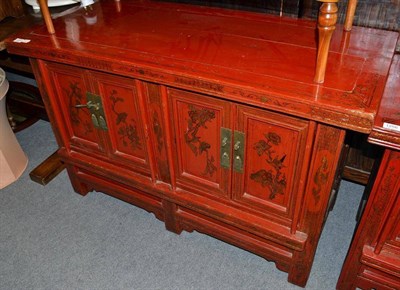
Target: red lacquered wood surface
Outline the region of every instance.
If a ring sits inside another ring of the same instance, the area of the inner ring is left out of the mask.
[[[101,144],[101,133],[95,130],[92,126],[91,117],[89,111],[74,106],[79,105],[86,104],[86,92],[90,90],[90,86],[88,82],[87,77],[82,71],[76,68],[66,70],[65,67],[57,65],[53,65],[52,69],[51,82],[53,91],[60,96],[59,100],[61,108],[69,108],[66,110],[60,110],[60,114],[63,116],[65,124],[69,125],[63,137],[65,138],[65,144],[79,151],[80,150],[89,148],[97,155],[104,154],[104,149],[98,144]]]
[[[369,142],[387,147],[398,150],[400,150],[400,55],[396,55],[393,60],[383,99],[382,100],[373,128],[373,130],[369,137]]]
[[[206,93],[218,94],[227,98],[235,98],[247,103],[266,106],[273,109],[364,132],[370,132],[384,86],[398,34],[394,32],[389,32],[356,27],[348,36],[340,26],[334,32],[329,55],[325,83],[319,86],[313,82],[317,48],[315,21],[280,18],[275,16],[228,10],[148,1],[121,1],[119,9],[112,0],[95,3],[90,13],[82,9],[69,15],[54,20],[56,34],[50,37],[44,26],[15,36],[31,41],[25,45],[13,42],[14,37],[7,42],[9,52],[50,60],[57,60],[90,68],[148,79],[154,79],[165,84],[194,86]]]
[[[400,152],[386,149],[382,162],[364,213],[354,238],[339,279],[337,289],[356,289],[356,287],[363,289],[400,289],[400,196]]]
[[[384,88],[398,34],[370,29],[354,28],[350,34],[338,28],[333,34],[324,85],[317,85],[313,82],[317,48],[315,22],[259,14],[151,1],[120,1],[118,5],[112,0],[96,3],[91,11],[82,9],[54,20],[55,34],[50,36],[43,26],[21,33],[7,41],[8,49],[12,52],[29,56],[60,147],[59,154],[65,164],[75,191],[83,195],[93,190],[102,191],[152,212],[165,223],[167,229],[179,234],[183,230],[204,232],[257,254],[276,263],[278,268],[287,272],[289,281],[302,287],[306,284],[324,222],[345,136],[345,128],[370,133]],[[28,41],[14,42],[17,37]]]
[[[337,288],[346,290],[358,287],[364,289],[400,289],[400,167],[400,59],[400,55],[396,55],[393,60],[388,80],[373,130],[368,138],[370,142],[387,147],[376,178],[373,182],[373,187],[364,212],[349,251],[340,276]]]
[[[183,189],[188,189],[192,191],[198,190],[204,194],[211,194],[217,196],[228,196],[231,184],[229,171],[220,166],[221,128],[229,128],[232,126],[231,121],[231,108],[230,104],[221,100],[211,99],[201,95],[188,93],[184,91],[170,90],[169,95],[171,104],[170,107],[175,136],[180,136],[176,141],[176,146],[174,152],[176,168],[176,181],[179,187]]]
[[[302,189],[300,186],[305,183],[302,166],[306,163],[310,154],[310,148],[306,148],[306,144],[311,141],[309,137],[315,135],[315,124],[304,120],[276,114],[270,112],[243,106],[239,106],[236,111],[235,132],[246,132],[245,144],[238,144],[246,147],[244,159],[243,172],[235,172],[233,183],[233,199],[249,208],[257,210],[259,215],[268,214],[269,219],[278,221],[294,229],[298,218],[299,210],[296,202]]]

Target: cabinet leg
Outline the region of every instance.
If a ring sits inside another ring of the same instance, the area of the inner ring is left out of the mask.
[[[180,234],[183,230],[178,219],[177,218],[176,213],[177,209],[177,205],[171,202],[163,200],[163,205],[165,216],[165,223],[166,229],[177,234]]]
[[[304,264],[304,266],[300,271],[298,267],[294,270],[292,269],[289,273],[288,278],[288,282],[289,282],[296,285],[301,287],[305,287],[309,277],[309,274],[311,270],[311,264],[309,265]]]
[[[84,183],[81,182],[77,177],[77,171],[75,167],[67,165],[66,168],[72,185],[74,189],[74,191],[83,196],[88,195],[86,194],[90,191],[88,186]]]
[[[289,272],[288,281],[302,287],[306,285],[310,272],[312,264],[327,212],[330,194],[335,180],[335,170],[338,166],[345,135],[345,131],[330,126],[319,124],[317,129],[317,133],[315,139],[314,151],[312,154],[313,158],[309,166],[310,169],[308,179],[310,181],[306,188],[305,193],[302,218],[300,223],[299,230],[308,234],[304,247],[301,251],[297,251],[293,254],[292,265]]]

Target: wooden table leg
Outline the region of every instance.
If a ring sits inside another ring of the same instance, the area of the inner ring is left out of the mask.
[[[325,75],[327,61],[330,44],[333,32],[334,32],[337,20],[337,15],[338,9],[337,4],[338,0],[317,0],[323,3],[320,8],[318,19],[318,31],[319,35],[318,44],[318,50],[315,75],[314,82],[319,83],[323,83]]]
[[[48,0],[38,0],[39,4],[43,18],[44,20],[49,34],[54,34],[55,32],[55,31],[51,17],[48,6],[47,1]]]
[[[353,23],[354,19],[355,12],[357,4],[357,0],[349,0],[347,8],[346,16],[344,26],[344,30],[346,31],[350,31],[352,28]]]

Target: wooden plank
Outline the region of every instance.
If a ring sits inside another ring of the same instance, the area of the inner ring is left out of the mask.
[[[366,185],[368,182],[370,174],[370,172],[359,169],[353,167],[347,166],[345,166],[343,170],[342,177],[344,179],[364,185]]]
[[[43,162],[39,165],[32,171],[29,174],[32,181],[36,182],[42,185],[46,185],[47,184],[63,170],[64,170],[65,166],[63,162],[61,160],[57,152],[55,152],[50,156]]]

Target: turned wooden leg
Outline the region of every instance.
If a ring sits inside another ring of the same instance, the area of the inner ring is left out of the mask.
[[[357,4],[357,0],[349,0],[347,8],[346,16],[344,26],[344,30],[346,31],[350,31],[352,28],[353,23],[354,19],[355,12]]]
[[[324,81],[329,48],[333,32],[334,32],[337,19],[337,13],[338,9],[337,4],[338,0],[317,0],[323,3],[320,8],[318,19],[318,31],[319,35],[318,44],[318,51],[317,56],[316,71],[314,81],[318,83],[323,83]]]
[[[51,17],[47,3],[47,0],[38,0],[41,12],[47,28],[49,34],[54,34],[55,32],[55,31]]]

